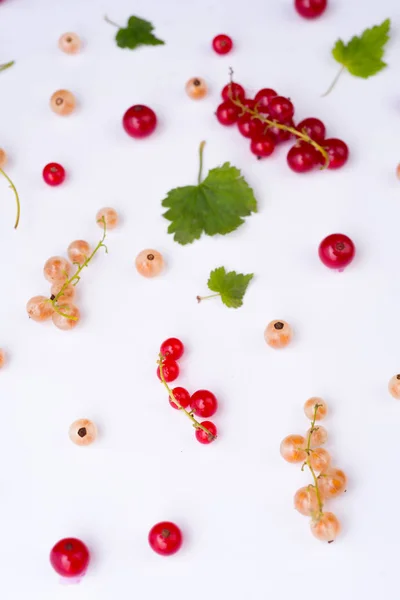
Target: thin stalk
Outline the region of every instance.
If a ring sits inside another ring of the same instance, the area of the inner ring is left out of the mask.
[[[105,21],[110,24],[118,28],[119,29],[123,28],[122,27],[113,21],[108,18],[106,14],[104,17],[104,19]]]
[[[6,174],[4,170],[0,168],[0,173],[5,177],[14,193],[16,201],[17,209],[16,219],[15,223],[14,228],[17,229],[19,223],[20,217],[20,202],[18,193],[14,184],[7,174]]]
[[[199,150],[199,166],[198,181],[198,185],[200,185],[202,181],[203,160],[203,155],[204,147],[206,143],[207,142],[203,141],[200,143]]]
[[[341,68],[334,79],[332,83],[328,89],[321,97],[325,97],[332,91],[339,79],[343,72],[344,72],[345,68],[343,65]]]
[[[210,299],[215,297],[220,296],[220,293],[210,295],[201,297],[202,296],[197,296],[196,298],[198,303],[199,303],[204,300]]]
[[[323,514],[323,503],[320,492],[318,484],[318,479],[313,468],[312,467],[310,462],[311,442],[311,437],[315,427],[316,417],[318,409],[321,405],[317,403],[314,407],[314,413],[313,418],[309,432],[307,440],[307,446],[305,450],[307,454],[307,458],[305,462],[309,468],[314,481],[314,485],[318,504],[319,511],[318,518]]]
[[[11,61],[7,63],[5,63],[0,65],[0,72],[5,70],[11,67],[15,64],[15,61]]]

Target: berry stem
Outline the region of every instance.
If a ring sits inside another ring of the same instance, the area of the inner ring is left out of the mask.
[[[20,217],[20,202],[18,193],[14,184],[7,174],[6,174],[4,170],[0,168],[0,173],[5,177],[14,193],[16,201],[17,209],[16,219],[15,223],[14,228],[17,229],[19,223]]]
[[[206,143],[207,142],[203,141],[200,143],[199,150],[199,166],[198,181],[198,185],[200,185],[202,181],[203,160],[203,155],[204,147]]]
[[[307,458],[305,462],[309,468],[314,481],[314,483],[316,494],[319,510],[318,519],[323,513],[323,503],[320,492],[318,484],[318,479],[313,468],[312,467],[310,462],[311,444],[311,438],[312,434],[315,429],[315,425],[318,408],[323,405],[317,404],[314,407],[314,412],[312,421],[307,440],[307,446],[305,450],[307,454]]]
[[[345,69],[344,65],[339,71],[328,89],[321,97],[326,97],[332,91]]]
[[[210,295],[201,297],[202,296],[196,296],[197,302],[200,303],[201,301],[213,298],[220,296],[220,293]]]
[[[5,63],[0,65],[0,72],[5,70],[11,67],[15,64],[15,61],[11,61],[7,63]]]
[[[107,15],[105,15],[104,18],[105,21],[110,24],[118,28],[118,29],[122,29],[122,27],[113,21],[109,19]]]
[[[103,223],[103,234],[102,238],[94,249],[90,256],[86,258],[82,264],[75,263],[78,267],[74,274],[70,278],[66,280],[58,293],[50,300],[52,304],[55,311],[62,316],[67,318],[71,320],[77,320],[77,318],[66,314],[62,312],[62,308],[66,305],[59,305],[58,302],[59,299],[63,294],[67,287],[71,284],[75,286],[79,283],[80,279],[80,274],[84,268],[88,266],[90,262],[101,247],[104,247],[107,254],[108,250],[104,242],[106,235],[106,223],[104,215],[99,221]]]
[[[169,396],[172,401],[192,422],[195,429],[200,429],[204,431],[208,436],[210,440],[214,440],[217,436],[213,435],[209,430],[198,422],[189,411],[186,410],[175,397],[171,389],[165,379],[163,371],[163,366],[162,364],[165,357],[161,354],[159,354],[159,358],[157,362],[159,369],[161,381],[165,387],[168,392]]]

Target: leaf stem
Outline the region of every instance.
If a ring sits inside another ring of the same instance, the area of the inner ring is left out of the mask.
[[[323,405],[315,404],[313,417],[307,440],[307,446],[305,450],[307,454],[307,458],[305,462],[309,468],[314,481],[314,485],[319,509],[318,518],[323,514],[323,503],[320,492],[318,484],[318,479],[313,468],[312,468],[310,460],[311,446],[311,438],[312,434],[315,429],[315,425],[318,408]]]
[[[346,67],[342,66],[328,89],[321,97],[325,97],[332,91],[339,79],[343,72],[344,72],[345,68]]]
[[[104,18],[105,21],[110,24],[118,28],[118,29],[122,29],[122,27],[113,21],[109,19],[107,15],[105,15]]]
[[[15,61],[11,61],[7,63],[5,63],[0,65],[0,72],[5,70],[11,67],[15,64]]]
[[[80,265],[75,272],[70,278],[66,280],[58,293],[50,300],[52,304],[55,311],[62,316],[67,318],[71,320],[77,320],[77,318],[66,314],[61,311],[67,305],[59,305],[58,301],[65,291],[67,287],[71,284],[75,286],[79,283],[80,279],[80,274],[84,268],[88,266],[90,262],[101,247],[105,247],[106,254],[108,250],[104,242],[106,235],[106,222],[104,216],[98,221],[103,223],[103,234],[102,238],[97,245],[89,257],[86,258],[84,262]]]
[[[196,296],[197,302],[199,303],[204,300],[210,299],[215,297],[220,296],[220,293],[216,293],[211,295],[200,297],[202,296]]]
[[[203,155],[204,147],[206,143],[207,142],[203,141],[200,143],[199,150],[199,166],[198,181],[198,185],[200,185],[202,181],[203,160]]]
[[[0,173],[5,177],[14,193],[16,201],[17,209],[16,219],[15,223],[14,228],[17,229],[19,223],[20,217],[20,202],[18,193],[14,184],[10,178],[5,172],[4,170],[0,168]]]
[[[162,363],[164,358],[160,353],[159,358],[157,362],[158,363],[161,381],[164,386],[168,392],[169,396],[172,401],[192,422],[195,429],[200,429],[206,433],[210,440],[214,440],[217,436],[211,433],[207,428],[202,425],[194,418],[192,414],[185,409],[175,397],[171,389],[166,381],[164,376]]]

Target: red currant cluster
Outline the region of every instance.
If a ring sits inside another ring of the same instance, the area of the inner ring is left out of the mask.
[[[258,91],[254,98],[246,98],[245,89],[239,84],[232,81],[223,88],[221,93],[223,101],[217,108],[216,115],[219,122],[226,127],[236,124],[241,134],[245,137],[250,139],[250,151],[259,159],[270,156],[278,145],[293,138],[297,138],[295,145],[290,149],[287,155],[287,161],[290,168],[297,173],[303,173],[311,170],[315,167],[333,169],[337,169],[343,166],[347,161],[349,153],[347,145],[341,140],[335,138],[325,139],[326,129],[322,121],[313,117],[305,119],[296,125],[293,120],[295,109],[290,99],[283,96],[279,96],[275,90],[269,88],[265,88]]]
[[[181,358],[184,352],[184,345],[178,338],[169,338],[161,344],[158,362],[157,375],[168,391],[170,405],[175,409],[182,411],[191,421],[195,430],[196,439],[203,444],[208,444],[214,441],[217,436],[217,429],[213,422],[207,420],[200,422],[196,420],[195,416],[206,419],[212,416],[216,413],[218,407],[218,403],[215,396],[212,392],[203,389],[195,392],[191,395],[185,388],[181,387],[170,388],[168,384],[178,378],[180,370],[177,361]]]

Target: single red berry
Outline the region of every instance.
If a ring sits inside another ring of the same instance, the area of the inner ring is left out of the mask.
[[[213,38],[212,45],[214,50],[217,54],[224,55],[228,53],[232,50],[233,44],[232,39],[228,36],[224,34],[220,34]]]
[[[322,240],[319,246],[319,250],[318,251],[320,259],[324,265],[331,269],[336,269],[340,271],[342,270],[350,264],[354,258],[355,254],[355,247],[353,241],[347,236],[343,234],[331,234]]]
[[[301,16],[308,19],[312,19],[318,17],[323,14],[327,6],[327,0],[295,0],[294,4],[297,11]]]
[[[168,556],[177,552],[180,548],[182,544],[182,533],[178,526],[171,522],[165,521],[166,522],[161,522],[153,526],[148,535],[149,546],[157,553],[164,556]]]
[[[279,144],[286,141],[290,140],[293,136],[293,135],[290,131],[273,126],[268,126],[267,132],[274,138],[275,144]],[[294,128],[294,124],[292,120],[288,121],[281,124]]]
[[[340,168],[347,162],[349,154],[348,146],[340,139],[333,138],[325,140],[323,146],[326,150],[329,156],[329,160],[328,169],[336,169]]]
[[[242,101],[245,99],[245,91],[243,87],[239,84],[234,82],[231,82],[225,86],[222,90],[221,95],[224,101],[228,101],[234,99]]]
[[[125,113],[123,117],[123,126],[128,135],[135,138],[143,138],[149,136],[155,130],[157,123],[157,119],[156,115],[152,109],[143,105],[133,105]]]
[[[251,142],[250,147],[251,152],[258,158],[266,157],[270,156],[273,152],[275,148],[275,142],[273,136],[267,132],[254,138]]]
[[[303,173],[312,170],[319,162],[319,158],[315,149],[309,144],[305,142],[299,142],[290,149],[287,156],[287,161],[290,168],[297,173]]]
[[[225,126],[230,126],[237,122],[240,113],[240,109],[231,102],[229,101],[225,101],[218,106],[216,113],[217,118],[220,123]]]
[[[190,405],[192,410],[196,416],[203,418],[207,418],[212,416],[216,412],[218,407],[218,403],[216,397],[210,391],[206,390],[197,390],[191,397]]]
[[[177,338],[169,338],[163,342],[160,347],[160,352],[163,357],[169,357],[175,360],[177,360],[181,358],[184,352],[184,346],[182,342]]]
[[[179,375],[180,370],[177,362],[171,358],[166,358],[168,359],[163,360],[162,365],[163,375],[166,382],[171,382],[175,380]],[[160,366],[157,369],[157,376],[161,381],[160,370]]]
[[[184,388],[182,387],[176,387],[172,389],[172,391],[175,399],[180,403],[181,407],[186,408],[189,406],[190,402],[190,395],[188,391]],[[169,401],[172,407],[176,409],[180,410],[180,407],[175,404],[171,398],[169,398]]]
[[[256,103],[255,99],[245,98],[242,102],[243,105],[248,108],[252,110],[256,109],[255,108]]]
[[[86,572],[90,558],[89,551],[85,544],[81,540],[74,538],[66,538],[59,541],[52,549],[50,553],[50,561],[53,568],[59,575],[67,578],[81,576]]]
[[[42,175],[44,180],[48,185],[53,186],[57,186],[63,183],[65,179],[65,170],[61,164],[55,163],[49,163],[44,167]]]
[[[269,88],[265,88],[258,91],[255,97],[255,101],[257,106],[257,110],[260,112],[268,112],[268,107],[269,103],[272,98],[277,96],[277,92],[274,90]]]
[[[277,121],[282,122],[288,121],[292,119],[294,114],[294,107],[292,103],[288,98],[281,96],[275,96],[269,100],[268,111],[272,119],[276,119]]]
[[[239,117],[238,122],[238,128],[240,132],[244,137],[252,139],[263,132],[263,125],[259,119],[256,119],[250,115],[244,114],[243,116]]]
[[[325,138],[326,129],[324,123],[320,120],[316,118],[306,118],[299,123],[296,128],[299,132],[304,133],[312,139],[318,143],[321,143]]]
[[[195,432],[196,439],[203,444],[209,444],[213,442],[217,436],[217,429],[215,425],[210,421],[205,421],[201,422],[202,427],[203,425],[211,434],[207,434],[204,430],[197,428]]]

